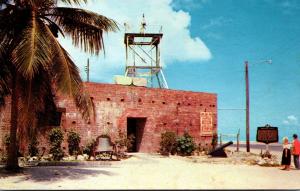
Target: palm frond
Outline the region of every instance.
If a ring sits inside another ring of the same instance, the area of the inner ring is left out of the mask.
[[[5,53],[4,54],[5,50],[5,47],[7,43],[7,40],[6,39],[8,38],[0,36],[1,37],[0,40],[0,59],[2,58],[3,58]],[[1,64],[1,60],[0,61],[0,65]]]
[[[8,28],[7,23],[11,22],[11,18],[7,18],[6,15],[6,10],[2,10],[0,13],[0,27],[1,25],[0,32],[0,113],[5,106],[5,97],[11,93],[10,90],[10,84],[11,74],[9,68],[10,65],[9,60],[10,60],[8,56],[9,44],[11,40],[9,39],[8,34],[9,29]],[[5,22],[5,17],[7,20],[6,24]],[[2,2],[3,3],[6,1]]]
[[[98,54],[104,48],[103,39],[103,32],[114,31],[118,30],[118,27],[115,21],[104,16],[88,11],[82,9],[74,8],[61,7],[53,8],[53,12],[50,15],[53,20],[60,26],[65,33],[71,36],[73,44],[78,47],[80,47],[86,52],[93,54]]]
[[[53,70],[57,75],[58,79],[57,77],[56,85],[63,85],[64,87],[64,76],[66,75],[70,77],[71,87],[70,92],[72,97],[73,97],[76,107],[78,108],[82,115],[82,117],[88,121],[92,115],[93,111],[93,105],[88,92],[84,90],[83,83],[79,74],[79,70],[75,64],[71,59],[66,50],[62,47],[60,47],[65,58],[69,74],[66,73],[62,67],[61,69],[61,63],[57,62],[53,65]]]
[[[55,6],[56,5],[56,1],[54,0],[30,0],[30,6],[32,6],[38,9],[43,12],[44,11],[46,11],[51,8]]]
[[[5,8],[7,9],[0,10],[0,37],[1,43],[3,43],[3,39],[6,39],[13,34],[16,30],[17,26],[15,25],[16,23],[17,17],[18,15],[14,12],[12,8],[11,7],[9,8]]]
[[[5,60],[6,57],[2,56],[0,56],[0,113],[3,107],[4,109],[5,105],[5,97],[11,94],[10,87],[11,74],[9,70],[9,67],[7,61],[8,59]]]
[[[47,24],[49,27],[53,35],[57,38],[58,36],[58,32],[64,37],[65,37],[63,32],[59,26],[57,24],[47,17],[44,16],[40,18],[43,19],[47,22],[49,23]]]
[[[65,72],[62,68],[61,63],[57,62],[53,65],[53,70],[57,75],[58,73],[57,77],[56,84],[58,88],[64,88],[65,84],[64,82],[65,82],[64,78],[66,75],[70,77],[71,87],[70,91],[71,95],[73,98],[76,106],[79,110],[81,113],[83,118],[88,121],[92,115],[93,111],[93,106],[88,92],[84,90],[83,84],[80,76],[79,73],[78,69],[73,61],[72,61],[67,52],[62,46],[61,49],[65,58],[67,62],[66,65],[68,69],[69,74]]]
[[[19,79],[20,97],[21,97],[20,102],[21,107],[20,108],[20,123],[24,125],[27,129],[34,128],[34,120],[36,120],[37,113],[42,112],[45,110],[45,100],[51,99],[53,100],[52,94],[51,83],[50,78],[47,71],[43,71],[36,75],[35,75],[33,79],[28,80],[24,78]]]
[[[19,85],[20,91],[20,98],[21,96],[20,103],[21,107],[20,108],[20,115],[19,122],[26,128],[21,129],[26,129],[30,131],[34,130],[38,114],[47,110],[48,107],[51,107],[45,103],[54,103],[53,94],[51,83],[50,76],[47,71],[43,71],[36,75],[33,79],[29,80],[23,79],[19,80],[20,86]]]
[[[73,4],[74,3],[75,4],[79,4],[77,5],[81,4],[81,2],[87,3],[87,0],[59,0],[64,3]]]
[[[57,89],[59,91],[66,95],[73,97],[76,105],[79,109],[84,119],[89,120],[90,117],[93,111],[93,106],[90,97],[87,92],[84,91],[83,84],[77,67],[70,57],[66,50],[60,45],[52,33],[48,26],[44,25],[45,33],[48,37],[48,38],[52,45],[52,49],[51,49],[53,57],[52,62],[53,64],[51,69],[52,73],[52,78]]]
[[[44,25],[43,30],[45,35],[47,35],[49,41],[52,45],[51,49],[50,49],[52,56],[52,68],[53,78],[57,84],[58,90],[65,94],[70,95],[68,96],[72,95],[72,85],[78,86],[78,85],[81,81],[80,76],[71,75],[78,72],[78,68],[76,66],[69,57],[69,55],[65,54],[65,50],[64,50],[56,39],[52,32],[47,25]],[[70,62],[72,63],[74,64],[70,64]]]
[[[12,61],[16,66],[17,70],[27,79],[33,79],[34,75],[38,73],[40,68],[46,68],[49,63],[51,59],[51,54],[49,45],[48,41],[42,33],[40,28],[41,22],[37,20],[34,12],[32,12],[31,17],[27,26],[24,30],[22,40],[18,44],[12,53]]]

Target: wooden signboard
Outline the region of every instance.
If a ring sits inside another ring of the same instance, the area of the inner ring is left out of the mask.
[[[267,144],[272,143],[278,142],[278,128],[276,127],[272,127],[268,125],[267,125],[263,127],[259,127],[257,128],[257,132],[256,141],[258,142],[262,142]]]

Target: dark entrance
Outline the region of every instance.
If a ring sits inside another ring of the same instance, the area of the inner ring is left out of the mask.
[[[146,124],[146,119],[148,118],[127,118],[127,137],[132,136],[134,136],[133,142],[131,148],[128,148],[128,152],[139,152],[143,136],[145,124]]]

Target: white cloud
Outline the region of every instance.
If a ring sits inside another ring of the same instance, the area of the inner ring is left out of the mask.
[[[283,124],[288,125],[294,125],[298,126],[299,125],[298,118],[297,117],[293,115],[289,115],[283,122]]]
[[[90,2],[86,5],[82,5],[82,8],[90,10],[106,16],[115,20],[119,23],[120,31],[116,33],[108,33],[105,37],[105,58],[102,53],[99,57],[89,55],[84,53],[79,49],[73,48],[70,39],[60,39],[60,41],[65,48],[69,51],[73,59],[83,73],[87,58],[90,57],[91,68],[92,72],[90,77],[92,81],[112,81],[113,75],[118,74],[115,72],[123,72],[125,65],[125,50],[123,41],[124,29],[123,25],[126,21],[130,26],[138,25],[141,21],[143,12],[145,15],[147,24],[151,28],[154,24],[158,30],[160,25],[162,25],[164,35],[161,44],[161,55],[162,63],[169,65],[177,61],[185,62],[188,61],[208,61],[212,56],[210,51],[200,37],[192,37],[189,30],[191,18],[190,14],[181,10],[175,11],[172,6],[172,0],[147,0],[143,1],[139,0],[128,0],[124,1],[116,0],[95,0]]]

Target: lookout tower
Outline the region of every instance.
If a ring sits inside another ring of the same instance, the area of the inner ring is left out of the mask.
[[[156,32],[149,30],[145,20],[144,14],[142,20],[140,27],[140,33],[135,33],[129,32],[128,26],[125,22],[125,32],[124,39],[126,54],[126,60],[125,77],[142,78],[147,79],[147,86],[150,87],[168,88],[168,86],[162,70],[162,67],[160,61],[160,42],[163,36],[162,31],[161,32],[162,27]]]

